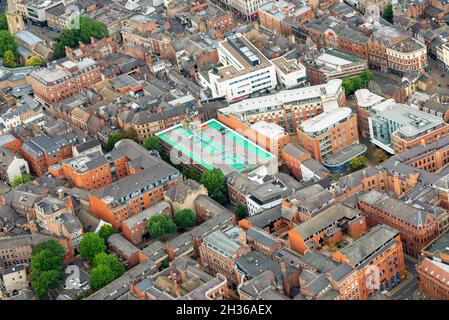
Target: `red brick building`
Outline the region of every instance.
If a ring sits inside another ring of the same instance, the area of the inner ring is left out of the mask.
[[[68,60],[58,64],[36,70],[29,75],[28,80],[32,87],[35,97],[42,102],[51,105],[68,97],[70,97],[81,92],[85,89],[90,87],[101,80],[100,67],[95,61],[89,58],[85,58],[79,61],[74,61]]]
[[[144,235],[148,234],[148,219],[155,215],[163,214],[171,217],[171,210],[170,206],[166,201],[162,201],[149,208],[144,210],[138,214],[127,219],[122,222],[121,229],[124,237],[132,243],[136,245],[142,242]]]
[[[440,220],[447,221],[447,212],[442,209],[438,212],[432,213],[421,210],[407,204],[400,200],[392,198],[387,195],[376,190],[372,190],[358,197],[358,206],[363,214],[367,219],[367,223],[369,227],[379,224],[386,224],[396,229],[401,233],[401,237],[405,253],[416,258],[420,254],[422,249],[434,239],[438,237],[443,231],[439,222]]]
[[[77,144],[77,139],[75,136],[67,135],[66,137],[62,136],[51,138],[46,135],[39,135],[24,142],[21,148],[21,152],[24,158],[28,163],[31,171],[36,175],[40,176],[48,172],[49,167],[53,165],[58,164],[63,160],[72,157],[72,145]]]

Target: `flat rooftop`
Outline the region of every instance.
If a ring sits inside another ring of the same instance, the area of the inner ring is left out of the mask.
[[[231,55],[235,59],[234,63],[212,70],[209,74],[214,74],[220,77],[218,81],[226,81],[242,75],[273,66],[271,62],[249,41],[243,36],[236,35],[229,37],[219,43],[219,46]]]
[[[161,139],[173,149],[181,152],[183,157],[187,158],[207,169],[219,168],[226,175],[235,171],[243,171],[269,162],[275,158],[275,156],[214,119],[212,119],[194,128],[185,128],[182,123],[156,134]]]
[[[333,127],[337,124],[341,122],[345,121],[351,117],[352,112],[350,108],[346,107],[342,107],[335,110],[330,111],[326,111],[301,123],[300,127],[303,132],[309,135],[313,136],[321,133],[328,130],[328,128]]]
[[[259,121],[251,125],[251,129],[252,129],[268,138],[272,139],[276,138],[281,135],[285,135],[285,132],[284,128],[274,123],[270,123],[265,121]]]
[[[349,65],[355,63],[363,62],[363,60],[358,58],[355,56],[336,50],[327,50],[327,51],[316,58],[315,61],[323,63],[327,65],[342,66]]]
[[[377,104],[371,108],[378,117],[390,120],[401,125],[398,131],[400,134],[408,138],[413,138],[435,128],[436,127],[445,123],[443,119],[425,112],[415,109],[410,106],[403,104],[394,102],[393,98]]]
[[[366,152],[367,148],[364,144],[353,144],[344,148],[329,156],[325,159],[323,160],[323,164],[328,167],[334,167],[342,165],[348,162],[352,159]]]
[[[385,100],[385,98],[373,93],[367,89],[360,89],[356,91],[355,90],[355,95],[357,102],[357,106],[364,108],[369,108]]]
[[[55,66],[45,68],[41,68],[31,73],[32,77],[38,80],[50,83],[62,80],[66,77],[71,77],[73,73],[86,69],[93,66],[97,65],[96,61],[87,57],[82,60],[74,62],[69,60]]]
[[[273,94],[255,98],[246,99],[232,104],[227,107],[219,109],[219,112],[223,114],[255,114],[270,110],[277,107],[283,107],[284,105],[288,105],[306,103],[312,101],[319,101],[328,99],[337,95],[337,94],[342,88],[342,79],[334,79],[325,84],[307,87],[303,87],[289,90],[283,90]]]
[[[271,60],[271,61],[282,73],[287,74],[303,70],[305,73],[305,67],[294,59],[287,60],[286,58],[282,56],[277,58]]]

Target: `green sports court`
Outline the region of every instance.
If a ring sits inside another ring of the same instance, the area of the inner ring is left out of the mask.
[[[183,124],[179,124],[166,130],[156,134],[170,149],[182,153],[183,157],[189,159],[207,169],[219,168],[226,175],[235,171],[244,171],[269,162],[275,160],[275,156],[226,126],[214,119],[212,119],[200,125],[196,129],[190,128],[185,128]]]

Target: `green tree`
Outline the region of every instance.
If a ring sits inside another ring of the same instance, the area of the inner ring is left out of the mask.
[[[192,226],[196,223],[197,219],[197,217],[195,213],[190,209],[182,209],[175,214],[175,218],[174,221],[176,225],[179,229],[184,230]]]
[[[361,156],[356,157],[352,159],[350,163],[352,168],[355,169],[359,169],[365,166],[367,162],[367,158],[365,156],[361,155]]]
[[[119,260],[116,255],[112,254],[108,254],[103,252],[96,255],[93,261],[93,264],[96,268],[100,265],[104,265],[108,266],[113,273],[115,279],[119,277],[124,274],[125,270],[123,265]]]
[[[154,136],[149,136],[149,137],[145,139],[143,146],[148,150],[155,150],[159,152],[161,152],[161,145],[160,140],[158,137]]]
[[[108,33],[107,29],[104,24],[98,21],[92,19],[88,17],[81,16],[79,22],[79,28],[66,28],[62,29],[60,33],[56,43],[54,47],[54,51],[53,58],[56,59],[64,58],[66,54],[65,51],[65,47],[74,48],[78,46],[80,41],[84,43],[90,43],[92,37],[97,39],[101,39],[107,37]]]
[[[156,238],[164,236],[166,234],[176,231],[176,225],[172,220],[171,218],[166,215],[162,214],[158,214],[158,215],[153,216],[149,219],[148,224],[148,230],[150,234],[153,238]]]
[[[225,176],[219,169],[215,168],[207,171],[201,176],[200,183],[204,185],[208,191],[209,196],[214,200],[221,204],[226,203],[227,199],[227,190]]]
[[[98,289],[103,287],[115,280],[114,272],[112,271],[110,267],[104,264],[101,264],[91,270],[90,278],[90,282],[91,286],[95,289]]]
[[[37,55],[34,55],[27,59],[26,63],[25,61],[25,66],[29,67],[34,66],[44,66],[45,62],[44,61],[41,57]]]
[[[42,299],[46,297],[50,289],[54,288],[60,285],[61,283],[59,279],[61,273],[56,270],[47,270],[49,271],[44,271],[30,275],[31,285],[38,299]]]
[[[0,30],[4,30],[8,31],[8,27],[7,20],[5,13],[1,13],[0,16]]]
[[[17,68],[16,57],[13,51],[9,50],[8,50],[4,53],[3,58],[3,64],[5,67],[12,68]]]
[[[37,245],[33,248],[33,255],[35,255],[43,251],[48,251],[54,256],[59,258],[57,259],[63,260],[65,253],[64,247],[62,247],[59,243],[54,240],[50,240],[45,242],[44,242]]]
[[[20,185],[25,184],[31,181],[31,176],[27,174],[23,174],[19,176],[17,176],[13,179],[12,186],[14,188]]]
[[[79,248],[80,250],[80,255],[84,258],[88,260],[92,261],[97,254],[101,253],[106,251],[106,247],[104,239],[100,235],[96,233],[89,232],[84,234],[80,242]]]
[[[59,285],[60,283],[59,279],[62,274],[62,269],[65,249],[60,244],[53,240],[40,244],[34,247],[30,264],[30,279],[31,285],[36,294],[38,299],[42,299],[47,295],[49,290]]]
[[[106,150],[109,151],[113,150],[114,147],[117,142],[125,138],[123,134],[119,133],[112,133],[108,138],[106,145]]]
[[[373,78],[374,77],[373,72],[369,70],[365,70],[363,73],[358,76],[353,77],[349,78],[345,78],[342,80],[342,84],[345,90],[347,96],[352,94],[359,89],[368,87],[369,83]]]
[[[201,178],[202,174],[201,173],[196,167],[190,166],[188,167],[181,167],[180,171],[185,178],[194,180],[199,182]]]
[[[239,203],[235,206],[234,211],[234,213],[237,219],[240,220],[246,218],[248,216],[248,212],[246,207]]]
[[[14,38],[9,31],[4,30],[0,30],[0,57],[4,57],[6,51],[12,51],[14,55],[17,55],[17,50],[18,46]]]
[[[389,3],[384,9],[382,13],[382,17],[387,21],[391,23],[393,23],[393,8],[391,3]]]
[[[115,233],[116,233],[116,231],[112,226],[108,224],[105,224],[100,228],[99,233],[98,231],[100,237],[104,239],[105,243],[109,237],[110,236]]]

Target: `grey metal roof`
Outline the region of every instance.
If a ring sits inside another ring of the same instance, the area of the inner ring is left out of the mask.
[[[351,220],[361,214],[356,210],[350,207],[338,203],[326,209],[319,214],[304,222],[295,227],[294,229],[302,238],[306,239],[315,234],[319,232],[328,228],[339,221],[345,218]]]
[[[344,248],[340,250],[340,253],[346,257],[346,259],[356,267],[357,267],[363,263],[376,252],[377,252],[385,248],[387,244],[391,243],[394,239],[399,233],[398,231],[388,226],[384,225],[378,225],[373,227],[369,233],[358,239],[350,244]]]

